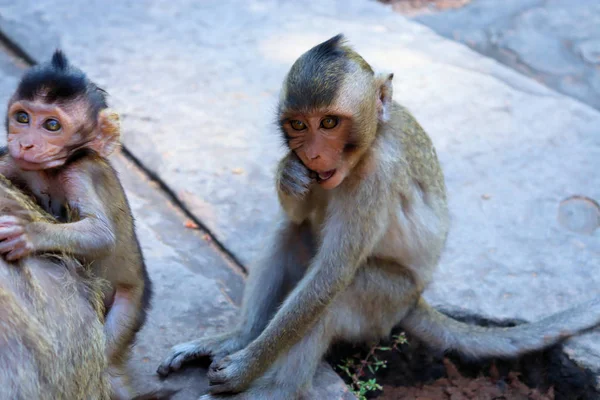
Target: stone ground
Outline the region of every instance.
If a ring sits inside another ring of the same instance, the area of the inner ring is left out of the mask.
[[[563,93],[578,99],[600,110],[600,3],[596,0],[472,0],[466,6],[454,9],[448,9],[441,13],[423,9],[413,12],[414,19],[430,27],[443,36],[462,42],[479,52],[495,59]],[[394,0],[402,3],[407,0]]]
[[[341,31],[377,69],[395,72],[395,98],[409,107],[432,137],[445,170],[453,224],[444,258],[426,297],[436,306],[479,314],[488,318],[534,320],[600,294],[600,230],[597,203],[600,199],[600,113],[592,107],[550,89],[525,76],[440,35],[376,2],[364,0],[288,1],[273,0],[197,1],[187,0],[165,1],[76,2],[65,0],[0,0],[0,30],[31,61],[45,60],[58,45],[112,95],[112,104],[123,116],[125,154],[114,157],[138,221],[138,231],[157,293],[153,311],[136,348],[136,382],[139,388],[162,385],[184,389],[176,398],[194,398],[205,389],[204,367],[196,367],[160,383],[152,372],[171,345],[227,328],[236,315],[244,280],[243,269],[249,269],[279,211],[272,186],[274,164],[283,151],[271,120],[279,85],[291,63],[305,50]],[[580,365],[600,373],[600,331],[569,340],[564,350]],[[0,58],[0,102],[6,102],[25,64],[3,53]],[[339,379],[324,365],[318,383],[324,398],[350,398]],[[510,42],[526,46],[539,35],[524,33]],[[592,18],[578,17],[575,6],[570,22],[578,27]],[[188,218],[201,223],[202,231],[185,227]]]

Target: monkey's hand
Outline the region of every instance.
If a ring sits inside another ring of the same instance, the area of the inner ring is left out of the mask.
[[[172,347],[169,353],[162,363],[158,366],[157,373],[162,376],[167,376],[170,372],[179,370],[183,364],[203,357],[210,357],[217,362],[222,358],[241,349],[246,345],[247,341],[243,340],[239,332],[235,331],[230,333],[226,333],[221,335],[203,338],[196,340],[179,344]]]
[[[310,186],[314,179],[311,175],[311,171],[305,166],[294,152],[290,152],[279,164],[277,175],[277,187],[279,192],[285,195],[300,199],[304,198],[310,189]]]
[[[7,261],[13,261],[25,257],[34,251],[34,245],[31,239],[31,236],[27,230],[28,222],[15,216],[3,215],[5,216],[0,216],[0,253],[4,255]]]
[[[259,362],[255,356],[245,348],[218,361],[213,362],[210,367],[207,375],[209,380],[209,392],[214,394],[226,392],[240,392],[246,389],[254,379],[260,376],[264,372],[267,367],[266,363]]]

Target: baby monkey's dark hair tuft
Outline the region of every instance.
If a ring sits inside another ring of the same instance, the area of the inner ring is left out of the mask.
[[[46,103],[68,103],[72,101],[83,99],[88,101],[91,115],[95,118],[102,109],[108,108],[106,92],[89,80],[81,70],[71,65],[63,52],[57,49],[54,53],[50,61],[36,66],[27,71],[20,82],[13,100],[41,100]]]
[[[52,66],[57,70],[66,70],[68,67],[68,61],[66,57],[63,52],[59,49],[57,49],[54,53],[51,62]]]

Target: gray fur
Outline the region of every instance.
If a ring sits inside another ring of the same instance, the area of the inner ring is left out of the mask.
[[[469,325],[455,320],[434,309],[421,299],[417,305],[402,322],[401,326],[407,331],[426,342],[438,348],[455,350],[468,357],[474,358],[489,357],[509,357],[551,346],[561,340],[594,327],[598,324],[600,312],[600,298],[596,298],[590,301],[538,321],[507,328],[491,328]]]
[[[342,35],[336,35],[330,39],[312,48],[302,55],[293,65],[288,75],[286,84],[287,94],[284,105],[287,109],[300,109],[304,110],[329,106],[333,101],[340,88],[347,65],[347,60],[345,52],[341,45],[344,39]]]
[[[594,326],[600,322],[600,299],[533,324],[507,329],[483,328],[460,323],[430,308],[420,296],[430,282],[445,244],[449,223],[444,177],[431,140],[411,114],[391,99],[393,75],[376,77],[370,72],[353,69],[353,82],[345,82],[337,95],[336,106],[349,108],[357,93],[363,94],[362,104],[355,105],[353,125],[360,127],[359,149],[343,155],[343,160],[352,170],[337,187],[326,191],[319,184],[306,184],[310,175],[298,165],[297,158],[291,151],[280,163],[277,177],[278,196],[285,213],[257,265],[251,269],[245,293],[240,324],[231,335],[237,337],[231,353],[223,358],[224,345],[232,339],[215,343],[214,338],[201,339],[187,346],[188,359],[219,353],[219,358],[214,359],[208,375],[211,393],[204,400],[216,399],[215,394],[226,392],[242,392],[229,399],[314,399],[311,384],[319,362],[333,340],[366,341],[386,337],[397,323],[430,343],[444,349],[453,348],[472,356],[513,356],[549,345],[563,338]],[[172,362],[177,345],[158,370],[166,373],[181,366]],[[282,114],[299,111],[293,108],[280,110]],[[354,60],[362,60],[361,56],[351,54]],[[289,93],[289,86],[285,87],[281,93]],[[318,111],[326,115],[327,109]]]

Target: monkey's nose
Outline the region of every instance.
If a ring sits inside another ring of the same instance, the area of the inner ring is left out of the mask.
[[[34,145],[32,144],[22,144],[21,142],[20,146],[22,150],[28,150],[34,147]]]

